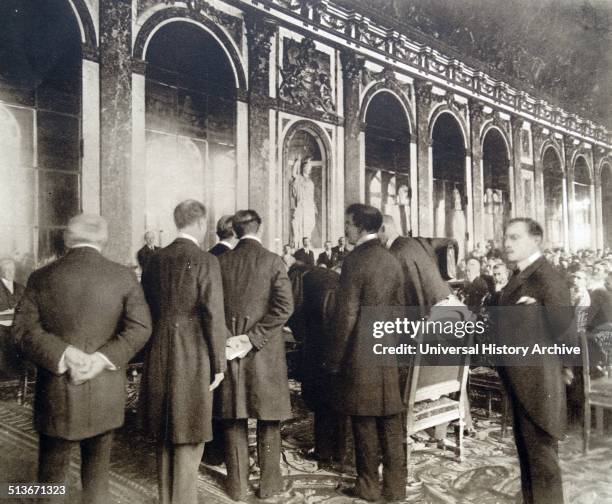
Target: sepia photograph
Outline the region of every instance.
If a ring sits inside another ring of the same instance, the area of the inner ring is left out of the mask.
[[[127,504],[612,504],[612,0],[0,0],[0,503]]]

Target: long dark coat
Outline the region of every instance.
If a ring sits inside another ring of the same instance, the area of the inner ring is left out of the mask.
[[[38,367],[34,412],[36,430],[46,435],[71,440],[81,440],[120,427],[124,422],[126,366],[130,358],[145,344],[151,333],[151,319],[140,285],[130,270],[105,258],[92,247],[71,249],[66,256],[36,271],[31,275],[24,295],[16,310],[14,333],[21,352]],[[60,358],[70,344],[87,353],[101,352],[117,367],[116,371],[105,370],[95,378],[81,385],[71,385],[67,374],[58,375]]]
[[[328,359],[326,367],[334,374],[334,403],[332,407],[342,414],[357,416],[386,416],[400,413],[404,408],[402,403],[398,368],[394,364],[394,356],[379,364],[371,352],[374,341],[371,332],[360,332],[358,328],[362,307],[380,307],[382,311],[386,306],[404,306],[403,285],[403,273],[400,265],[390,252],[375,238],[356,247],[344,259],[339,285],[333,322],[333,331],[326,354]]]
[[[279,256],[267,250],[256,240],[247,238],[241,240],[235,248],[219,257],[223,281],[226,323],[231,332],[237,334],[247,334],[254,347],[244,358],[229,361],[226,379],[220,385],[215,396],[215,417],[228,419],[253,418],[268,420],[283,420],[291,417],[291,411],[284,340],[282,330],[293,310],[292,292],[285,265]]]
[[[167,440],[175,444],[205,442],[212,439],[212,408],[213,394],[209,391],[212,375],[226,370],[225,350],[226,330],[224,322],[223,293],[219,264],[216,257],[202,250],[189,239],[178,238],[173,243],[156,253],[152,258],[142,279],[146,297],[151,309],[154,325],[153,335],[146,349],[143,374],[141,385],[140,407],[145,430],[155,438]]]
[[[332,330],[331,326],[339,280],[339,275],[336,271],[326,268],[314,268],[303,276],[303,310],[305,325],[305,330],[302,345],[302,362],[301,366],[302,374],[302,396],[306,404],[311,410],[315,411],[322,407],[330,407],[330,375],[324,371],[325,353],[328,347]]]
[[[572,323],[573,310],[571,306],[569,289],[563,277],[542,257],[518,274],[514,275],[502,291],[499,302],[500,306],[515,306],[505,311],[501,307],[496,310],[497,344],[528,345],[535,343],[548,346],[557,343],[576,343],[565,338],[572,335],[568,329]],[[539,361],[528,367],[511,366],[499,368],[500,377],[512,395],[526,411],[534,422],[555,438],[560,438],[564,432],[566,420],[566,406],[565,385],[562,379],[562,361],[560,357],[552,355],[530,357]],[[532,297],[538,302],[537,306],[521,307],[515,305],[522,296]]]
[[[424,248],[419,241],[413,238],[400,236],[395,239],[389,250],[401,265],[404,277],[404,295],[406,307],[419,307],[421,315],[427,315],[431,307],[451,294],[450,287],[442,278],[437,264]]]

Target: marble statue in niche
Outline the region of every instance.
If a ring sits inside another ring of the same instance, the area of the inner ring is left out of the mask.
[[[524,129],[521,129],[521,152],[523,157],[529,157],[530,153],[530,144],[529,131]]]
[[[466,217],[463,209],[461,193],[457,187],[455,187],[452,192],[452,205],[449,218],[448,220],[450,225],[450,237],[458,241],[459,249],[459,255],[458,260],[462,259],[465,251],[466,223]]]
[[[291,219],[291,229],[292,237],[291,242],[296,246],[300,244],[303,237],[307,237],[311,238],[316,224],[317,212],[317,208],[315,200],[315,186],[311,177],[312,159],[309,155],[303,158],[298,157],[294,161],[292,167],[292,177],[290,181]]]
[[[388,199],[389,203],[385,208],[385,212],[393,217],[396,224],[397,228],[402,236],[409,236],[411,229],[410,214],[410,193],[409,186],[399,180],[393,177],[393,195],[390,190]],[[399,184],[395,190],[396,183]]]

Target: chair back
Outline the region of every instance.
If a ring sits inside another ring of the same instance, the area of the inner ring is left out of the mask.
[[[442,396],[446,396],[455,393],[460,393],[464,391],[466,386],[469,368],[469,353],[455,357],[459,360],[457,365],[429,365],[418,355],[415,357],[414,366],[410,374],[410,378],[406,383],[404,390],[404,402],[410,410],[414,404],[426,400],[436,400]],[[467,341],[467,347],[471,346],[472,340],[470,336]]]

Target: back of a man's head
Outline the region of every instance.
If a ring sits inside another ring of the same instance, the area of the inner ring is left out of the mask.
[[[226,240],[231,238],[234,236],[233,223],[233,215],[224,215],[218,220],[216,233],[220,240]]]
[[[378,232],[383,222],[382,213],[376,208],[369,205],[358,203],[350,205],[346,210],[346,214],[352,216],[353,224],[369,234]]]
[[[178,230],[184,229],[194,224],[200,220],[206,217],[206,208],[200,201],[189,199],[178,204],[174,211],[174,222]]]
[[[101,216],[94,214],[81,214],[71,218],[64,233],[64,239],[66,247],[71,248],[77,245],[86,244],[102,247],[105,245],[108,239],[108,226],[106,220]]]
[[[235,233],[238,238],[241,238],[248,234],[256,234],[259,230],[262,220],[258,213],[255,210],[249,209],[247,210],[239,210],[233,217],[233,228]]]

